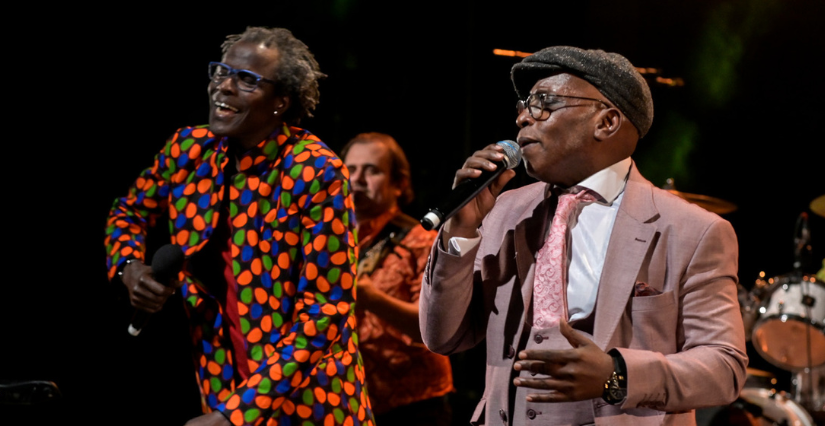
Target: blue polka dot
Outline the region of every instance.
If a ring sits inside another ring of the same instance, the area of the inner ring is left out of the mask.
[[[326,164],[328,159],[328,157],[322,156],[315,159],[314,166],[317,169],[323,168]]]
[[[329,381],[328,377],[324,369],[317,369],[316,379],[319,385],[324,386],[328,385]]]
[[[213,347],[205,340],[203,340],[202,343],[203,348],[203,352],[206,354],[208,354],[212,353]]]
[[[322,334],[321,334],[317,336],[311,341],[311,343],[314,347],[321,348],[326,345],[327,341],[326,336]]]
[[[282,359],[287,360],[291,360],[294,349],[294,346],[287,346],[281,351]]]
[[[182,167],[186,165],[189,161],[189,157],[187,153],[182,153],[179,158],[177,162],[178,167]]]
[[[175,198],[179,198],[182,197],[185,187],[186,186],[180,185],[178,186],[177,186],[173,189],[172,193]]]
[[[305,182],[302,180],[297,180],[294,185],[292,193],[295,195],[301,194],[304,190],[305,186]]]
[[[181,228],[185,225],[187,221],[187,217],[183,214],[179,214],[175,221],[175,225],[177,228]]]
[[[343,289],[339,286],[338,286],[333,287],[333,288],[329,298],[334,301],[340,300],[343,294]]]
[[[248,205],[251,201],[253,197],[253,193],[251,190],[247,189],[242,192],[241,197],[241,204],[244,205]]]
[[[209,207],[211,199],[211,194],[206,193],[200,196],[198,200],[197,204],[201,209],[205,209]]]
[[[159,196],[164,198],[168,196],[170,189],[171,188],[167,185],[164,185],[159,188],[158,193]]]
[[[277,343],[281,336],[281,334],[277,332],[273,332],[270,336],[270,343]]]
[[[329,181],[335,178],[336,176],[336,171],[334,168],[330,167],[326,169],[323,177],[324,181]]]
[[[192,127],[185,127],[180,133],[180,137],[186,137],[190,135],[193,129]]]
[[[294,156],[292,154],[288,154],[285,159],[284,162],[285,169],[286,168],[290,168],[292,165],[294,160]]]
[[[223,370],[222,375],[223,379],[229,380],[233,377],[234,373],[232,365],[227,364],[223,366]]]
[[[303,292],[306,288],[308,284],[306,277],[302,276],[299,281],[297,288],[297,290]]]
[[[214,328],[220,328],[222,324],[222,316],[219,312],[219,314],[217,314],[214,324]]]
[[[313,305],[312,304],[308,310],[308,312],[311,316],[312,315],[318,314],[320,311],[320,305],[316,304]]]
[[[250,308],[250,312],[252,320],[253,319],[258,319],[261,317],[262,313],[263,310],[261,305],[257,303],[254,303]]]
[[[262,273],[261,277],[261,281],[262,285],[266,288],[271,288],[272,286],[272,281],[271,276],[269,272],[266,271]]]
[[[242,259],[245,263],[246,262],[250,261],[254,255],[254,249],[250,246],[244,246],[243,250],[242,251]]]
[[[325,413],[324,407],[323,404],[317,403],[317,401],[314,405],[313,409],[314,417],[317,422],[321,421]]]
[[[326,251],[322,251],[324,252],[319,253],[316,261],[319,267],[324,268],[326,268],[329,264],[329,253]]]
[[[215,406],[215,403],[216,405],[218,401],[216,395],[213,393],[208,396],[208,405],[211,406]]]
[[[337,210],[343,210],[344,208],[344,198],[340,193],[334,197],[333,200],[333,208]]]
[[[251,403],[254,399],[256,395],[256,393],[255,389],[249,388],[251,389],[248,389],[243,393],[242,398],[243,402],[247,404]]]
[[[291,385],[289,380],[282,380],[278,385],[276,388],[277,392],[282,394],[287,392],[287,391],[291,390]]]

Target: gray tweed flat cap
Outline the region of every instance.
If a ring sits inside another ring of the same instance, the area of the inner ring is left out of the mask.
[[[532,54],[513,66],[511,70],[511,79],[517,94],[522,99],[526,98],[535,83],[539,80],[560,72],[573,74],[587,81],[595,87],[622,112],[637,129],[641,138],[649,131],[653,118],[653,105],[649,86],[643,77],[629,61],[621,55],[600,50],[586,50],[569,46],[552,46]]]

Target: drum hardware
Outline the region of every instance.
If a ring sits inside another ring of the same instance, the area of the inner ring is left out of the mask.
[[[691,203],[698,205],[711,212],[719,214],[723,214],[730,213],[736,210],[737,206],[733,203],[722,199],[705,195],[682,192],[675,189],[674,178],[668,178],[665,185],[661,188]]]
[[[825,217],[825,195],[822,195],[812,200],[809,206],[811,211],[815,213],[820,216]]]

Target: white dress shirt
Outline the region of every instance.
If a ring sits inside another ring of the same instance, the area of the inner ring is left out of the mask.
[[[598,292],[598,288],[609,240],[632,163],[628,157],[586,178],[576,186],[590,189],[602,198],[592,203],[581,203],[578,208],[580,213],[571,215],[569,227],[571,238],[570,254],[571,258],[568,271],[567,302],[570,321],[588,317],[593,310]],[[459,256],[476,246],[481,237],[473,238],[452,237],[448,245],[448,252]]]

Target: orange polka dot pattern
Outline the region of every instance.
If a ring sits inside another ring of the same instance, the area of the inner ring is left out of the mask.
[[[224,177],[223,169],[228,161],[225,140],[215,137],[206,126],[180,128],[131,187],[126,197],[116,199],[108,220],[106,243],[110,279],[114,277],[119,266],[129,258],[144,258],[146,229],[168,210],[171,242],[181,247],[188,258],[204,246],[218,224],[227,220],[220,215],[222,203],[229,202],[231,264],[237,284],[237,306],[251,376],[244,382],[236,383],[232,342],[225,328],[224,308],[188,270],[186,261],[179,276],[192,333],[197,373],[206,411],[221,410],[234,425],[373,425],[354,317],[356,248],[354,236],[354,214],[347,169],[339,158],[317,137],[302,129],[285,126],[239,159],[238,174]],[[229,185],[229,200],[224,200],[224,185]]]

